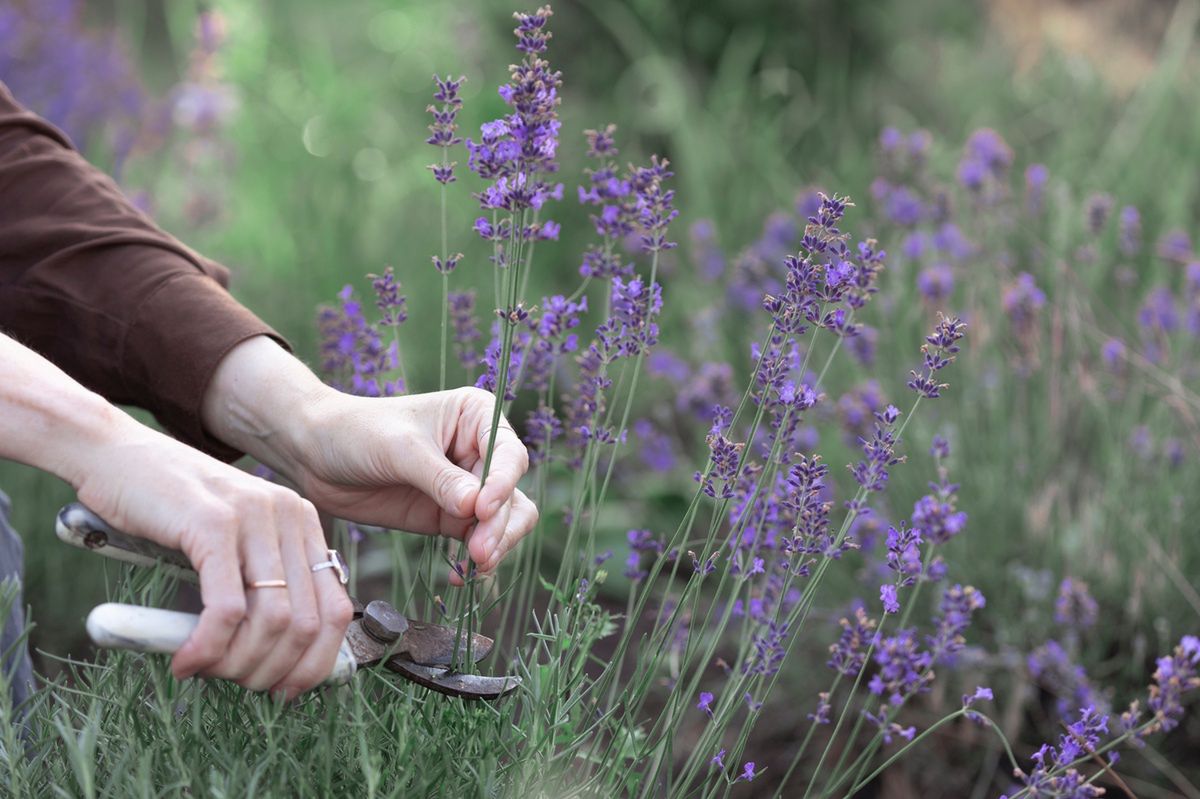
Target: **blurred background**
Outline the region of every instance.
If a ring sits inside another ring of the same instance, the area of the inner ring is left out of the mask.
[[[1047,687],[1025,669],[1023,655],[1051,636],[1054,590],[1064,575],[1088,581],[1103,619],[1083,642],[1090,675],[1124,699],[1147,679],[1148,659],[1200,625],[1200,540],[1194,346],[1183,338],[1178,360],[1136,375],[1119,401],[1095,386],[1104,338],[1139,339],[1139,302],[1155,285],[1179,283],[1179,267],[1147,256],[1127,262],[1079,259],[1086,198],[1098,190],[1140,209],[1146,243],[1177,230],[1200,235],[1200,59],[1196,0],[888,0],[829,3],[812,0],[559,0],[549,58],[564,73],[562,175],[570,198],[583,165],[583,129],[616,123],[624,158],[666,155],[676,170],[679,256],[665,266],[663,348],[686,359],[724,361],[740,379],[751,368],[734,319],[705,316],[705,289],[685,271],[707,256],[732,264],[813,186],[851,195],[859,204],[846,227],[899,252],[903,230],[870,220],[871,186],[880,171],[880,130],[928,131],[930,167],[951,181],[964,141],[977,127],[995,128],[1015,153],[1014,174],[1037,162],[1049,167],[1052,210],[1039,231],[1076,269],[1062,271],[1020,249],[971,264],[958,283],[994,295],[1015,271],[1035,271],[1056,309],[1085,306],[1089,337],[1061,336],[1071,314],[1048,316],[1035,371],[1014,379],[1003,328],[975,318],[970,348],[950,378],[955,390],[921,425],[917,441],[946,431],[955,447],[954,473],[972,529],[949,549],[954,580],[979,586],[990,599],[979,642],[1011,676],[1016,726]],[[436,387],[438,353],[424,332],[438,328],[439,279],[429,262],[438,245],[438,194],[426,168],[436,157],[424,143],[432,74],[466,74],[464,133],[503,111],[495,89],[510,61],[511,4],[488,2],[90,0],[3,0],[0,4],[0,77],[21,101],[62,127],[92,161],[112,173],[137,204],[183,241],[233,269],[233,293],[291,340],[300,356],[316,361],[315,308],[349,282],[363,292],[365,275],[393,265],[410,299],[402,343],[412,390]],[[85,654],[80,619],[105,593],[105,569],[53,541],[53,514],[72,497],[65,485],[21,467],[0,463],[0,487],[14,499],[15,523],[27,540],[27,596],[36,620],[35,645],[53,654]],[[879,302],[877,359],[896,379],[883,393],[899,394],[929,318],[913,266],[900,259]],[[530,296],[573,290],[589,230],[585,211],[567,201],[558,212],[565,234],[540,252]],[[1195,721],[1142,756],[1156,767],[1143,796],[1200,796]],[[686,475],[632,485],[627,519],[614,518],[607,534],[669,518],[689,488]],[[456,275],[486,273],[486,254],[470,230],[477,181],[462,168],[451,208],[451,248],[468,254]],[[899,509],[932,478],[929,459],[919,450],[896,478]],[[922,777],[898,770],[889,796],[922,796]],[[821,441],[827,461],[838,466],[852,456],[836,431]],[[848,366],[830,382],[846,392],[858,378]],[[786,751],[789,719],[779,719],[776,744]]]

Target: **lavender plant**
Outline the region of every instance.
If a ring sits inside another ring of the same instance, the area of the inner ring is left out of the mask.
[[[1092,797],[1116,777],[1116,747],[1136,747],[1181,725],[1200,662],[1194,635],[1158,661],[1149,695],[1116,719],[1112,660],[1090,669],[1112,614],[1085,557],[1049,565],[1063,575],[1057,596],[1028,593],[1032,635],[1016,642],[995,630],[1010,604],[1007,563],[974,566],[963,551],[1002,527],[974,504],[982,463],[964,407],[994,407],[997,382],[1023,419],[991,440],[1024,453],[1040,451],[1018,442],[1079,417],[1078,406],[1058,407],[1064,347],[1080,347],[1078,380],[1116,408],[1109,436],[1150,479],[1188,462],[1167,399],[1195,405],[1176,377],[1194,369],[1190,342],[1200,282],[1186,234],[1172,233],[1146,248],[1151,219],[1103,194],[1069,203],[1044,165],[1013,173],[1018,154],[992,129],[970,136],[947,179],[936,173],[940,146],[928,132],[883,131],[869,214],[839,194],[805,189],[791,210],[770,215],[758,240],[727,258],[715,223],[696,221],[681,257],[672,168],[663,158],[623,168],[614,126],[597,126],[577,145],[589,162],[575,193],[558,184],[560,74],[550,66],[550,9],[515,16],[519,60],[498,92],[506,113],[459,140],[460,79],[435,78],[429,143],[439,148],[440,240],[432,261],[441,283],[438,383],[406,368],[401,348],[408,307],[394,270],[372,277],[373,304],[348,287],[319,316],[321,367],[339,389],[375,397],[471,382],[495,395],[493,433],[503,411],[517,421],[531,454],[530,493],[543,511],[541,525],[494,580],[478,578],[457,552],[348,524],[343,531],[359,580],[391,572],[394,602],[411,613],[497,634],[497,670],[521,674],[523,690],[494,707],[449,702],[374,674],[286,709],[223,684],[175,684],[158,660],[120,653],[80,667],[28,707],[30,762],[10,737],[0,740],[7,790],[52,783],[92,796],[142,770],[157,784],[206,794],[548,796],[854,796],[953,734],[980,753],[979,795]],[[537,243],[558,238],[572,211],[553,204],[573,195],[592,241],[579,255],[577,285],[532,301],[530,287],[553,284]],[[1001,476],[1030,498],[1020,524],[1039,530],[1036,485],[1073,466],[1054,452]],[[481,211],[472,228],[482,241],[452,254],[449,203],[472,189]],[[1102,281],[1127,282],[1134,300],[1098,319],[1078,297]],[[123,576],[117,595],[157,604],[170,591],[160,577]],[[467,586],[447,595],[437,568],[443,558]],[[1033,749],[1023,713],[1055,743]],[[1156,260],[1157,271],[1122,272],[1134,259]],[[1062,489],[1043,502],[1055,509],[1077,500]],[[1123,667],[1139,680],[1145,658],[1133,653]],[[464,144],[471,178],[453,171]]]

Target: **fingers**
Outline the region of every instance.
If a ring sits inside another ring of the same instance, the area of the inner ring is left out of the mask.
[[[444,453],[436,451],[432,446],[419,446],[403,453],[405,462],[401,469],[401,477],[430,497],[447,513],[458,518],[469,518],[474,516],[479,492],[479,481],[475,476],[451,462]]]
[[[466,541],[471,559],[480,566],[487,562],[492,552],[502,537],[505,529],[509,522],[514,500],[510,500],[502,505],[498,512],[490,518],[480,521],[468,534]]]
[[[514,489],[512,500],[504,506],[496,516],[485,522],[481,522],[471,534],[468,540],[468,547],[471,557],[481,572],[489,572],[497,568],[505,555],[515,547],[519,540],[535,528],[539,515],[536,505],[519,489]],[[451,573],[451,583],[462,585],[462,579]]]
[[[337,577],[313,573],[310,565],[326,560],[325,542],[314,506],[287,489],[272,488],[242,496],[235,516],[243,521],[233,533],[195,538],[200,542],[185,548],[199,572],[204,609],[197,629],[175,656],[174,671],[181,678],[197,674],[231,680],[250,690],[272,689],[289,699],[320,684],[329,676],[352,615],[352,605]],[[242,587],[257,581],[286,580],[286,587]]]
[[[282,566],[281,572],[288,584],[286,589],[270,588],[251,589],[250,621],[255,618],[255,601],[286,601],[289,607],[285,626],[269,650],[254,663],[249,674],[239,683],[250,690],[265,690],[276,685],[294,671],[317,637],[321,627],[321,618],[304,544],[307,538],[322,535],[315,511],[307,513],[308,504],[297,497],[290,497],[275,508]],[[318,679],[302,686],[299,690],[306,690],[322,681]]]
[[[184,533],[185,550],[199,574],[200,591],[204,606],[197,628],[172,658],[172,671],[178,679],[185,679],[218,663],[225,654],[246,613],[246,605],[238,540],[237,522],[233,513],[220,505],[208,511],[195,513],[191,525]]]
[[[344,588],[333,569],[323,569],[315,573],[311,571],[312,565],[328,560],[327,550],[314,508],[305,501],[305,512],[311,515],[311,525],[305,526],[308,533],[292,552],[293,569],[306,573],[313,593],[313,606],[310,625],[305,631],[306,645],[300,657],[288,672],[273,684],[272,691],[285,699],[290,699],[322,683],[331,673],[340,647],[353,616],[353,607]]]
[[[511,498],[520,479],[528,469],[529,463],[527,450],[507,421],[502,418],[496,433],[496,442],[492,461],[483,488],[479,491],[473,514],[481,520],[489,520],[499,512]],[[490,427],[479,432],[480,453],[486,453],[489,439]]]
[[[515,489],[511,510],[502,534],[492,547],[487,559],[479,568],[485,573],[496,569],[502,560],[516,545],[521,539],[535,528],[539,519],[539,512],[535,504],[520,489]]]

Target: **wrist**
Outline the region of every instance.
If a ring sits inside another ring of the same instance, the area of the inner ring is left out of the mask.
[[[85,388],[41,356],[0,333],[0,457],[18,461],[55,475],[77,488],[92,463],[102,463],[102,452],[105,447],[130,433],[130,426],[141,427],[135,420],[97,394]]]
[[[326,396],[337,393],[320,381],[303,363],[264,335],[243,341],[221,361],[205,394],[202,404],[202,420],[209,432],[227,444],[247,453],[293,480],[302,466],[315,415],[314,410]]]

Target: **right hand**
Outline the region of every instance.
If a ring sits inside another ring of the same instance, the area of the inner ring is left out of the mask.
[[[195,675],[228,679],[252,691],[270,690],[289,699],[320,684],[330,673],[354,610],[346,592],[331,568],[312,573],[311,565],[326,560],[326,545],[315,507],[291,490],[254,477],[136,422],[115,408],[115,419],[101,439],[80,448],[71,479],[80,500],[116,528],[185,553],[198,572],[203,608],[197,628],[172,659],[172,672],[181,679]],[[248,582],[286,578],[287,588],[247,588]]]

